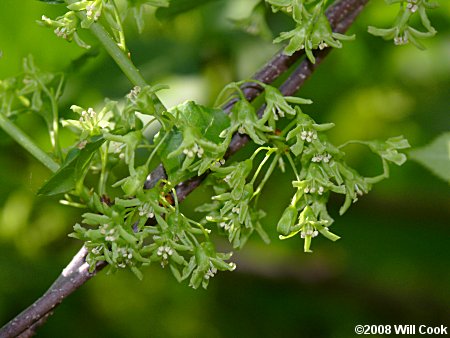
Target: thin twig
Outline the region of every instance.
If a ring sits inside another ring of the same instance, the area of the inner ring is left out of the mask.
[[[43,324],[57,306],[67,297],[94,276],[106,266],[107,262],[100,262],[94,272],[90,273],[85,258],[88,250],[83,246],[71,262],[63,271],[46,293],[29,307],[0,329],[0,338],[7,338],[20,336],[27,337],[31,336],[39,326]],[[344,33],[352,23],[369,0],[343,0],[328,8],[327,16],[334,31]],[[307,59],[302,62],[280,88],[284,95],[293,95],[303,84],[329,52],[331,49],[327,48],[315,54],[316,62],[313,66]],[[291,56],[287,56],[280,52],[273,57],[253,78],[265,83],[271,83],[283,73],[287,71],[304,53],[298,52]],[[202,182],[206,175],[203,175],[179,184],[176,190],[179,203]],[[236,134],[233,138],[226,155],[229,156],[243,147],[250,140],[244,135]],[[149,176],[144,187],[149,188],[165,177],[165,172],[163,166],[158,166]],[[248,100],[252,100],[261,93],[262,88],[253,84],[244,86],[243,90]],[[229,102],[225,109],[230,111],[235,102]]]
[[[59,305],[63,300],[91,278],[107,264],[105,262],[101,262],[93,273],[88,272],[89,265],[84,261],[88,250],[83,246],[80,251],[76,254],[72,260],[42,297],[37,300],[29,307],[0,329],[0,338],[5,338],[21,336],[28,337],[35,332],[36,329],[45,322],[47,317],[50,316],[55,307]]]

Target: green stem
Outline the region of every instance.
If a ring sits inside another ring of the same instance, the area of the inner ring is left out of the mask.
[[[338,149],[341,149],[347,146],[347,145],[354,144],[358,144],[368,146],[368,142],[364,141],[356,140],[351,140],[349,141],[348,141],[338,146]]]
[[[41,84],[41,81],[36,78],[38,80],[47,96],[49,97],[51,103],[52,115],[53,120],[52,121],[52,130],[50,130],[51,142],[52,140],[52,145],[54,148],[55,155],[61,160],[62,160],[62,154],[60,145],[59,140],[59,120],[58,103],[54,96],[51,93],[46,87]]]
[[[367,177],[365,178],[366,182],[370,184],[374,184],[379,182],[389,177],[389,166],[386,160],[382,159],[383,169],[383,173],[377,176],[373,177]]]
[[[138,70],[134,65],[127,54],[124,53],[101,24],[95,22],[90,26],[90,30],[103,46],[108,53],[127,77],[134,85],[142,88],[148,85],[147,83]],[[167,110],[157,96],[154,93],[152,96],[157,112],[162,113]],[[78,17],[82,20],[86,18],[86,14],[82,11],[77,12]],[[64,0],[68,5],[73,4],[79,0]]]
[[[16,126],[7,118],[4,115],[0,114],[0,127],[12,138],[43,164],[53,172],[56,172],[60,166],[48,155],[33,142],[21,129]]]
[[[296,168],[293,160],[290,154],[291,153],[286,153],[288,154],[285,154],[289,162],[294,173],[296,177],[296,180],[299,181],[300,181],[300,178],[298,172]]]
[[[260,194],[260,193],[268,180],[272,174],[281,155],[280,154],[276,154],[264,177],[253,194],[252,199],[256,196],[255,201],[255,206],[257,205]]]
[[[114,9],[114,15],[116,22],[120,29],[118,30],[119,44],[119,48],[120,46],[122,47],[121,49],[125,51],[127,50],[124,33],[122,32],[124,32],[120,17],[118,8],[115,1],[113,0],[112,1],[112,2]]]
[[[124,53],[116,43],[110,36],[102,25],[98,23],[93,23],[90,27],[91,32],[92,32],[104,47],[108,53],[127,77],[134,85],[142,87],[148,86],[145,80],[126,54]],[[79,12],[78,15],[84,15],[83,13]]]
[[[299,122],[295,119],[289,123],[283,130],[280,134],[280,135],[278,136],[283,137]]]
[[[105,144],[105,149],[100,148],[101,168],[101,170],[98,190],[99,188],[99,194],[102,195],[106,193],[106,183],[108,175],[107,169],[108,159],[108,152],[109,142],[108,140]]]
[[[271,154],[272,152],[276,150],[276,148],[266,147],[259,147],[253,154],[253,155],[249,158],[253,161],[257,155],[260,151],[267,150],[267,154]]]
[[[163,136],[159,142],[153,150],[151,154],[148,158],[145,165],[146,165],[148,168],[153,158],[157,152],[157,151],[161,145],[162,145],[169,134],[167,131],[164,136]]]
[[[250,183],[250,184],[254,184],[254,183],[262,168],[269,159],[271,155],[275,150],[274,148],[269,148],[268,152],[266,154],[265,158],[264,158],[255,172],[253,177]],[[263,148],[262,146],[261,148]]]

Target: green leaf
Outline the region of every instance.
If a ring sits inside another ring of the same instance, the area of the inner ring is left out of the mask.
[[[409,154],[410,158],[414,160],[428,169],[435,174],[435,175],[449,183],[450,183],[450,132],[446,132],[437,137],[433,142],[426,146],[410,151]]]
[[[286,208],[277,225],[277,232],[285,236],[291,233],[291,229],[294,225],[297,219],[297,213],[298,215],[297,207],[293,205],[291,205]]]
[[[75,148],[69,153],[65,162],[57,172],[39,189],[38,194],[49,196],[67,192],[75,188],[77,181],[82,178],[88,168],[90,162],[94,153],[105,141],[102,136],[96,136],[81,149]]]
[[[182,142],[182,132],[173,128],[169,133],[167,139],[158,150],[157,152],[163,164],[165,170],[168,177],[169,181],[174,182],[179,182],[189,178],[194,175],[185,171],[180,170],[184,161],[184,155],[181,155],[170,157],[170,159],[168,155],[178,148]],[[164,135],[161,131],[155,138],[155,143],[158,143]]]
[[[171,19],[180,14],[188,11],[205,4],[214,1],[218,0],[170,0],[170,6],[166,8],[158,8],[156,11],[156,17],[164,20]]]

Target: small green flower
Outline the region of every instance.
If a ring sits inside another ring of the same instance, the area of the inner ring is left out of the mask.
[[[101,111],[97,113],[94,109],[90,107],[87,109],[74,105],[69,108],[75,113],[79,115],[79,120],[66,119],[68,120],[61,120],[62,127],[71,127],[81,132],[81,139],[84,140],[92,136],[99,135],[112,129],[113,127],[109,120],[112,118],[112,113],[110,112],[109,105],[106,105]]]
[[[374,141],[368,142],[368,145],[372,151],[379,154],[382,158],[386,160],[394,163],[399,166],[403,164],[407,159],[405,154],[397,152],[398,150],[405,149],[409,148],[410,146],[407,140],[402,136],[390,138],[384,142],[378,141]]]
[[[301,17],[300,18],[296,18],[297,24],[296,28],[288,32],[282,32],[279,37],[274,40],[274,43],[278,43],[286,40],[290,40],[284,51],[284,54],[291,55],[300,50],[304,50],[311,63],[315,63],[315,58],[312,51],[316,49],[323,49],[330,46],[336,48],[341,48],[342,44],[340,40],[350,40],[354,39],[354,36],[348,36],[333,32],[326,16],[323,11],[323,0],[313,8],[312,13],[309,13],[303,6],[301,10],[294,10],[294,13],[300,13]]]
[[[236,267],[236,263],[228,263],[224,261],[227,260],[231,257],[231,254],[225,254],[217,253],[212,242],[204,242],[195,248],[195,256],[194,256],[186,269],[187,274],[191,269],[192,273],[189,284],[192,288],[197,289],[201,284],[204,289],[208,286],[210,278],[216,274],[218,270],[225,271],[233,271]]]
[[[81,27],[85,28],[89,28],[94,22],[98,21],[102,13],[103,8],[103,4],[102,0],[98,0],[90,1],[83,0],[71,4],[66,7],[73,11],[84,11],[87,17],[81,21]]]
[[[387,4],[400,3],[400,9],[394,24],[393,27],[384,29],[371,26],[368,27],[369,34],[382,37],[386,40],[393,40],[395,45],[404,45],[410,42],[415,45],[419,49],[426,49],[419,40],[432,37],[436,34],[436,31],[428,18],[427,9],[432,9],[437,7],[437,3],[426,0],[390,0]],[[412,27],[410,23],[415,15],[419,14],[420,19],[425,31],[420,31]]]
[[[275,121],[288,115],[295,116],[297,111],[289,104],[310,104],[313,102],[311,100],[290,96],[283,96],[281,92],[278,89],[271,86],[265,85],[264,87],[265,91],[265,95],[266,107],[264,111],[263,115],[259,121],[260,125],[264,125],[267,121],[272,130],[276,129]]]
[[[41,20],[37,23],[53,28],[56,35],[70,42],[70,41],[74,40],[80,47],[88,49],[91,47],[83,41],[78,34],[77,29],[80,21],[74,11],[70,11],[62,16],[58,17],[54,20],[44,15],[42,16]]]
[[[220,135],[223,138],[231,137],[236,131],[241,134],[246,134],[257,144],[264,144],[268,140],[265,133],[272,133],[274,130],[270,127],[261,124],[258,118],[254,107],[245,99],[241,99],[234,105],[230,115],[231,121],[230,127],[222,131]]]
[[[338,240],[340,237],[332,233],[325,227],[329,224],[329,220],[318,220],[316,215],[313,210],[310,206],[306,206],[300,214],[298,220],[298,229],[285,236],[281,235],[278,237],[283,240],[294,236],[299,233],[301,238],[304,239],[304,252],[311,252],[310,247],[312,238],[317,237],[319,233],[331,240],[334,241]]]

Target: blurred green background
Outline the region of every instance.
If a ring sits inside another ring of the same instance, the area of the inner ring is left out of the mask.
[[[233,255],[238,267],[234,273],[221,273],[212,280],[208,290],[195,290],[176,282],[169,272],[156,265],[147,268],[142,283],[129,272],[98,275],[65,301],[38,332],[40,337],[352,337],[355,324],[450,324],[450,187],[411,160],[402,167],[393,168],[390,179],[377,185],[342,217],[336,216],[341,200],[332,198],[331,208],[336,220],[332,230],[343,238],[335,244],[321,237],[313,242],[314,254],[305,254],[300,239],[279,242],[274,228],[292,193],[288,175],[277,174],[268,187],[263,203],[268,213],[264,224],[272,239],[268,246],[255,236],[242,251]],[[387,7],[382,1],[372,1],[351,30],[357,37],[356,41],[345,43],[345,49],[333,51],[299,94],[316,102],[303,110],[321,122],[333,121],[337,125],[329,136],[337,143],[356,138],[363,139],[384,138],[403,134],[415,148],[423,146],[450,127],[449,111],[450,65],[450,2],[440,0],[441,8],[431,12],[432,22],[440,34],[426,43],[427,51],[419,51],[410,45],[399,47],[365,33],[369,24],[385,27],[393,21],[396,9]],[[149,82],[169,84],[171,89],[160,93],[163,100],[169,107],[190,98],[209,105],[227,82],[251,76],[278,48],[269,42],[233,29],[229,19],[243,17],[253,1],[218,0],[167,22],[149,18],[141,36],[132,25],[127,29],[131,56]],[[0,130],[0,326],[41,296],[82,244],[66,236],[80,219],[80,212],[58,204],[58,199],[36,197],[36,191],[51,174]],[[85,51],[56,37],[52,31],[34,23],[44,14],[52,18],[62,13],[64,9],[34,0],[1,0],[0,5],[0,79],[20,72],[22,58],[32,53],[40,69],[55,71],[65,69]],[[93,54],[99,53],[70,75],[62,102],[63,115],[71,104],[94,107],[102,104],[104,97],[119,99],[130,90],[131,85],[105,53],[95,48]],[[380,164],[364,148],[348,148],[350,160],[360,171],[369,175],[380,171]],[[37,116],[25,115],[16,122],[45,148],[49,147],[44,124]],[[207,190],[201,187],[183,203],[187,214],[200,201],[204,201]],[[269,21],[275,32],[287,28],[281,16],[272,16]],[[87,41],[96,42],[86,33]]]

